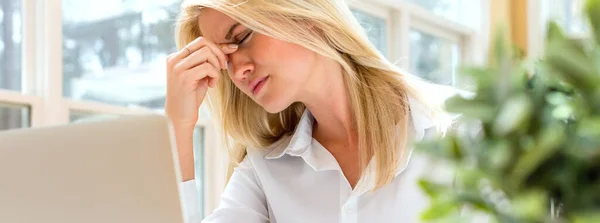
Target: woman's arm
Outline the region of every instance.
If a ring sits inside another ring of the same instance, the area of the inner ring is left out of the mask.
[[[179,126],[176,124],[174,124],[175,141],[177,146],[178,154],[180,169],[182,177],[183,182],[189,181],[194,179],[195,175],[194,161],[193,146],[193,134],[195,126]]]
[[[201,208],[195,178],[194,156],[193,151],[193,134],[195,126],[178,126],[174,124],[173,129],[174,129],[176,145],[177,145],[179,164],[183,182],[180,183],[180,196],[183,207],[183,213],[187,223],[197,223],[201,222]]]
[[[219,206],[212,214],[202,221],[204,223],[236,223],[240,222],[249,223],[265,223],[269,222],[269,216],[265,194],[259,182],[250,158],[246,157],[234,171],[222,195]]]

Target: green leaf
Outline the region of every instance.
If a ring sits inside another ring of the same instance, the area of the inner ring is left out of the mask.
[[[452,113],[463,114],[465,117],[470,118],[478,119],[487,122],[493,120],[495,114],[496,108],[492,103],[486,102],[471,100],[463,98],[458,95],[450,98],[446,100],[445,104],[445,108],[448,112]]]
[[[491,69],[478,67],[461,67],[459,71],[459,75],[464,78],[468,79],[466,80],[474,81],[478,90],[485,90],[494,85],[495,83],[494,79],[495,79],[494,75],[490,75],[495,73],[495,71]]]
[[[600,116],[596,117],[589,117],[581,120],[577,129],[577,134],[581,137],[597,138],[596,139],[600,138]]]
[[[487,212],[489,212],[488,213],[493,211],[494,207],[483,198],[476,188],[465,188],[465,191],[462,192],[458,194],[456,199],[457,199],[460,204],[467,204],[471,207],[478,211]],[[467,189],[472,189],[470,190]]]
[[[568,103],[571,99],[571,98],[563,93],[559,92],[555,92],[553,93],[549,93],[546,95],[546,99],[550,104],[555,105],[560,105]]]
[[[505,64],[510,60],[511,56],[510,48],[509,47],[507,42],[508,42],[505,37],[506,31],[503,27],[499,27],[501,28],[496,28],[495,32],[496,34],[494,38],[493,39],[492,52],[493,57],[491,58],[492,66],[499,67],[500,67],[504,64]]]
[[[533,106],[532,102],[529,96],[525,94],[519,94],[508,99],[502,108],[494,123],[494,133],[501,136],[515,131],[520,128],[525,127],[529,121],[532,112]]]
[[[565,104],[563,105],[557,106],[552,112],[553,117],[559,120],[566,120],[573,116],[575,111],[574,112],[574,108],[569,104]]]
[[[543,219],[547,215],[548,209],[548,199],[545,193],[541,191],[532,191],[534,192],[529,192],[515,196],[511,203],[511,214],[513,214],[519,218],[523,219],[532,220]]]
[[[506,168],[512,159],[512,151],[509,143],[505,140],[501,140],[496,142],[495,142],[490,149],[489,154],[490,159],[490,163],[489,163],[491,167],[497,170],[502,170]]]
[[[417,143],[415,147],[420,148],[416,151],[423,151],[429,154],[433,155],[438,158],[449,159],[455,161],[459,161],[449,152],[451,149],[452,144],[449,138],[452,136],[448,136],[441,139],[435,140],[425,140]]]
[[[446,199],[434,201],[430,207],[422,213],[421,218],[421,220],[428,221],[430,221],[444,218],[449,216],[453,213],[457,211],[459,211],[459,205],[455,200],[450,198],[446,198]]]
[[[530,174],[543,162],[556,152],[564,142],[566,137],[564,126],[556,124],[545,128],[537,139],[535,148],[527,151],[518,159],[509,178],[509,181],[512,185],[512,187],[516,187],[520,186],[525,178]]]
[[[440,193],[446,190],[447,186],[448,185],[439,184],[429,181],[430,180],[421,179],[418,183],[421,189],[430,197],[434,199],[437,198]]]
[[[549,65],[555,72],[553,73],[566,82],[584,91],[589,92],[595,90],[600,83],[600,76],[597,71],[594,63],[591,58],[584,54],[583,47],[566,40],[564,41],[553,41],[547,45],[546,55],[545,55]]]
[[[455,176],[456,183],[461,187],[474,188],[476,188],[478,184],[484,175],[481,171],[481,170],[474,168],[470,168],[460,167],[462,168],[457,168]]]
[[[563,40],[566,38],[564,33],[560,27],[559,24],[554,21],[553,21],[549,23],[548,22],[547,33],[547,39],[548,41]]]
[[[597,211],[587,213],[583,213],[577,214],[573,216],[571,222],[576,223],[596,223],[600,222],[600,209],[595,210]]]
[[[585,6],[585,10],[587,14],[590,23],[592,27],[592,31],[594,32],[594,36],[597,44],[600,44],[600,1],[598,0],[588,0],[586,5]]]

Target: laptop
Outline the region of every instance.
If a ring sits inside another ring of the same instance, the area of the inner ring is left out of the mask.
[[[139,223],[184,223],[178,185],[181,179],[172,132],[166,118],[159,116],[137,116],[117,119],[60,126],[0,132],[0,222],[5,223]]]

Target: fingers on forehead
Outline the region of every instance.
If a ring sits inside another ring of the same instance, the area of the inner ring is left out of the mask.
[[[205,37],[200,36],[188,44],[186,47],[192,51],[194,51],[198,50],[207,45],[211,43],[204,38]]]

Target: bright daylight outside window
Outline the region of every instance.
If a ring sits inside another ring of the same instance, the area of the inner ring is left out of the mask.
[[[114,105],[127,106],[142,106],[154,109],[161,110],[164,105],[165,90],[164,65],[164,58],[176,50],[173,35],[173,25],[179,10],[180,1],[150,0],[107,0],[99,4],[90,4],[90,1],[76,0],[63,0],[63,50],[64,92],[65,97],[80,100],[90,100]]]
[[[418,30],[418,27],[412,27],[410,34],[410,71],[419,76],[425,79],[439,84],[455,86],[460,86],[457,75],[457,70],[462,62],[461,47],[461,43],[445,39],[435,35]],[[477,32],[481,32],[482,0],[408,0],[412,3],[446,19],[460,24]]]
[[[543,0],[542,3],[541,13],[543,18],[542,19],[540,25],[544,26],[548,20],[555,20],[569,33],[575,35],[585,35],[589,32],[589,28],[584,18],[583,11],[583,4],[586,2],[583,0]]]
[[[352,10],[354,15],[365,30],[367,32],[369,39],[382,54],[387,56],[388,51],[387,40],[387,22],[383,19],[358,10]]]
[[[0,89],[15,91],[22,91],[21,64],[21,51],[22,25],[21,0],[5,0],[0,2]],[[29,107],[18,105],[0,104],[0,130],[4,130],[17,128],[28,127],[30,123]]]
[[[412,30],[410,34],[410,71],[425,79],[439,84],[448,85],[456,85],[456,70],[459,65],[460,59],[459,45],[450,41],[439,38],[417,30]]]
[[[479,30],[481,25],[481,21],[482,15],[481,13],[482,3],[483,0],[407,0],[410,2],[430,11],[434,14],[441,16],[452,21],[457,22],[463,25],[475,30]]]

